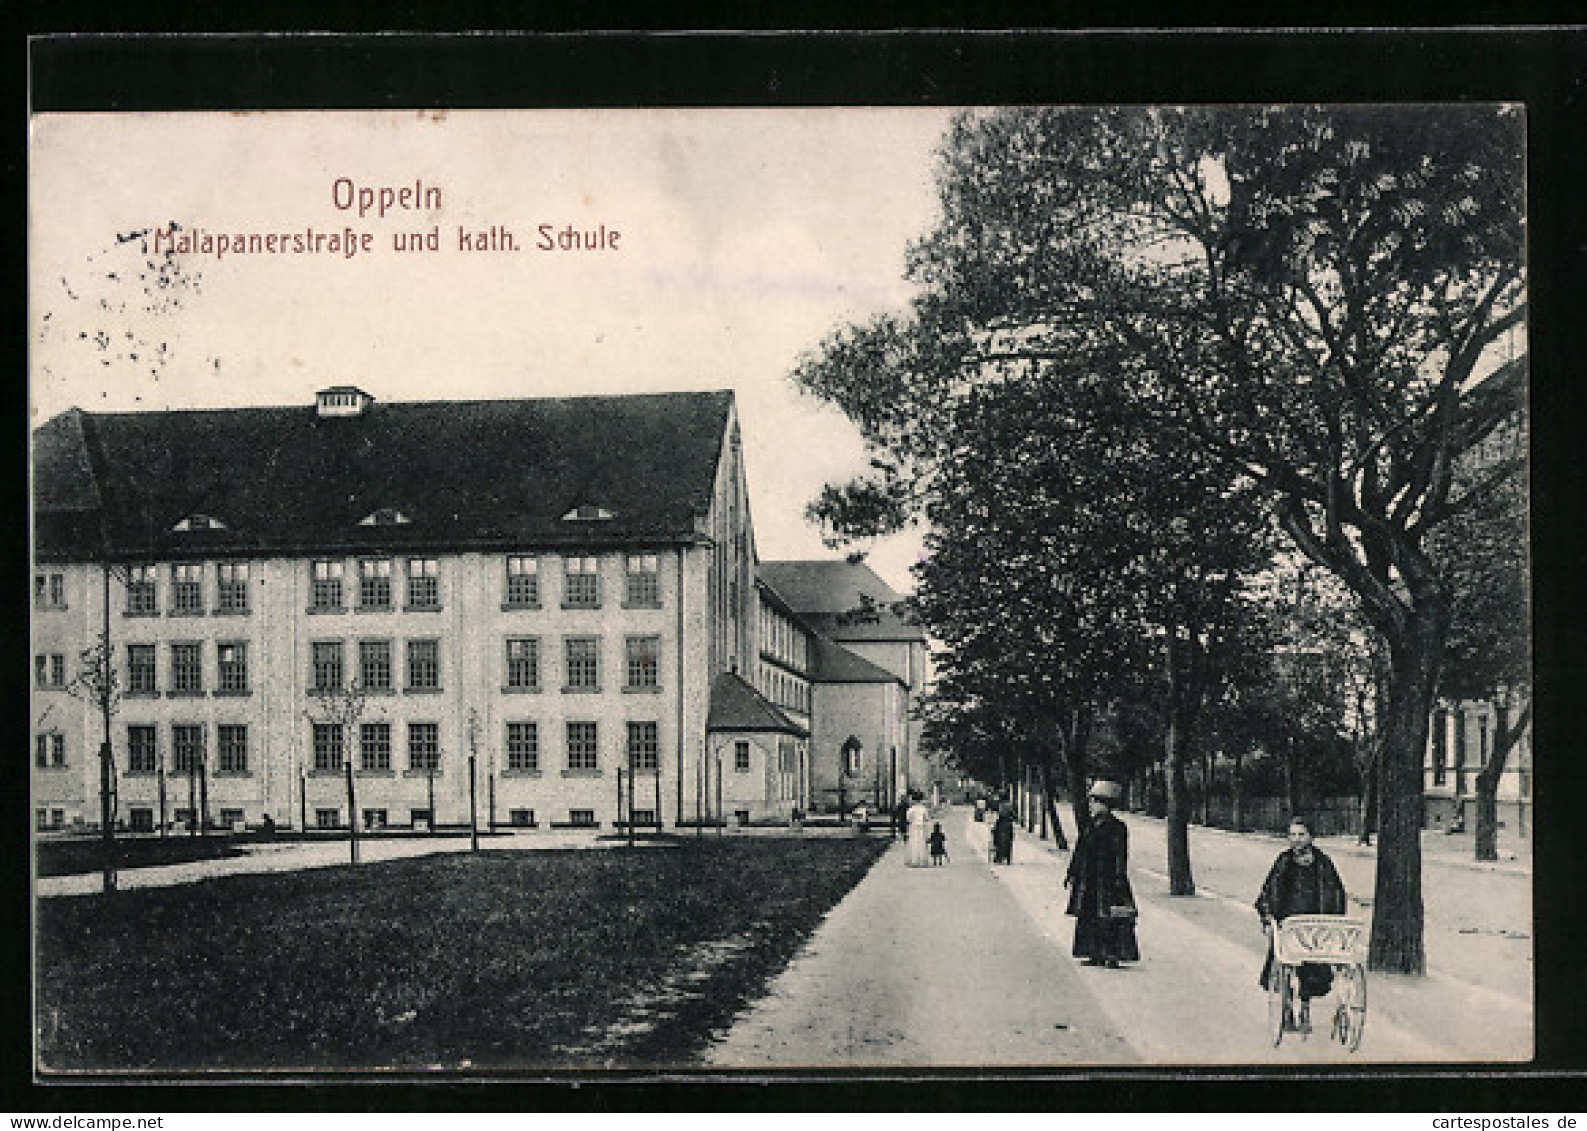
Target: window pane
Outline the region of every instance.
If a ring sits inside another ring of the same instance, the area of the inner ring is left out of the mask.
[[[595,723],[591,722],[567,722],[567,762],[569,770],[595,770],[598,766],[597,730]]]
[[[595,637],[568,637],[566,641],[566,686],[570,688],[591,690],[599,688],[599,639]]]
[[[538,731],[537,724],[532,722],[509,722],[507,726],[507,739],[508,769],[520,771],[533,771],[539,769],[538,748]]]
[[[407,646],[408,680],[408,689],[423,690],[439,688],[439,642],[433,639],[408,641]]]
[[[532,688],[539,685],[539,641],[535,638],[509,638],[506,643],[507,686],[513,688]]]

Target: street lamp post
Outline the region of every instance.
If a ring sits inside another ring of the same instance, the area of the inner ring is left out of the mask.
[[[480,724],[477,710],[471,708],[468,717],[468,736],[470,745],[469,768],[469,784],[471,852],[479,852],[477,813],[476,772],[477,764],[477,744]]]

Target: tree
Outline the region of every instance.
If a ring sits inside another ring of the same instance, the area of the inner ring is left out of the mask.
[[[101,781],[100,786],[101,815],[102,891],[108,895],[117,889],[115,826],[115,772],[112,738],[113,717],[118,713],[121,696],[120,676],[115,666],[107,621],[103,639],[80,653],[79,670],[67,686],[69,693],[93,706],[101,714],[104,738],[100,748]]]
[[[917,443],[978,373],[1018,373],[1075,358],[1124,358],[1120,379],[1147,381],[1163,396],[1163,424],[1251,478],[1298,551],[1341,578],[1386,646],[1390,672],[1382,719],[1382,819],[1370,961],[1376,969],[1424,972],[1420,852],[1422,754],[1451,612],[1449,587],[1428,553],[1429,535],[1516,475],[1518,459],[1499,459],[1474,481],[1456,483],[1457,459],[1521,412],[1525,356],[1497,365],[1493,347],[1524,324],[1521,118],[1509,108],[1463,106],[1400,108],[1008,110],[962,114],[940,150],[941,224],[913,249],[909,275],[919,288],[908,319],[884,318],[834,340],[806,388],[839,404],[878,448],[904,453],[855,489],[831,492],[819,504],[833,520],[899,519],[934,473],[931,449]],[[876,372],[908,372],[909,399],[900,405]]]
[[[349,747],[355,727],[363,716],[367,705],[367,694],[359,680],[355,679],[342,687],[315,687],[308,692],[314,704],[307,713],[313,722],[336,727],[340,737],[349,820],[350,863],[359,864],[358,821],[351,751]]]
[[[1117,350],[1035,360],[984,357],[974,335],[948,342],[888,324],[839,335],[801,365],[798,380],[825,395],[862,393],[898,419],[913,409],[912,427],[876,429],[878,480],[830,489],[816,510],[838,534],[870,531],[881,516],[915,506],[930,525],[928,557],[918,568],[920,616],[944,647],[940,696],[954,695],[976,709],[991,703],[1022,732],[1010,745],[1043,752],[1029,762],[1047,780],[1052,768],[1066,769],[1078,825],[1086,825],[1087,744],[1096,715],[1140,672],[1152,668],[1165,706],[1161,739],[1169,785],[1168,827],[1171,886],[1175,894],[1193,894],[1187,834],[1189,799],[1183,766],[1196,755],[1202,711],[1231,655],[1244,646],[1242,576],[1266,562],[1271,522],[1250,500],[1251,482],[1160,426],[1150,375],[1133,373],[1131,357]],[[961,387],[917,406],[916,364],[961,373]],[[880,354],[854,343],[873,334],[905,335]],[[855,356],[881,357],[889,369],[853,369]]]

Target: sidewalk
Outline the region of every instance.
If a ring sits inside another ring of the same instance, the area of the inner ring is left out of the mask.
[[[1265,944],[1249,907],[1218,895],[1171,897],[1161,873],[1134,867],[1142,961],[1117,971],[1085,967],[1069,956],[1074,921],[1064,913],[1067,854],[1019,829],[1012,866],[990,866],[984,849],[987,826],[975,823],[966,809],[941,814],[954,862],[943,869],[907,869],[897,847],[835,908],[762,1000],[745,1012],[711,1052],[706,1063],[716,1067],[847,1065],[1076,1066],[1130,1065],[1195,1066],[1336,1065],[1524,1060],[1532,1056],[1531,1004],[1447,978],[1406,978],[1374,973],[1369,976],[1369,1015],[1362,1047],[1353,1054],[1328,1040],[1325,1026],[1304,1041],[1289,1035],[1275,1050],[1268,1033],[1266,995],[1256,983]]]
[[[222,876],[299,870],[348,864],[351,859],[347,840],[261,842],[244,846],[244,855],[175,864],[120,869],[117,873],[117,890],[125,890],[179,885]],[[467,852],[470,848],[469,836],[416,837],[360,839],[359,846],[360,862],[367,863],[449,852]],[[481,838],[481,852],[539,850],[600,849],[627,845],[616,839],[597,840],[586,832],[537,832],[521,835],[496,835]],[[35,889],[39,898],[99,893],[103,888],[100,871],[35,879]],[[647,848],[653,843],[642,839],[637,843]]]

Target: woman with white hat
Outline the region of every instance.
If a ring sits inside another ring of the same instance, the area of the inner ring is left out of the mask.
[[[1098,780],[1088,793],[1091,821],[1078,838],[1064,883],[1070,892],[1067,913],[1078,918],[1072,953],[1090,965],[1117,968],[1121,961],[1139,961],[1135,926],[1137,911],[1127,873],[1128,856],[1127,829],[1112,813],[1123,798],[1123,788],[1117,782]]]

